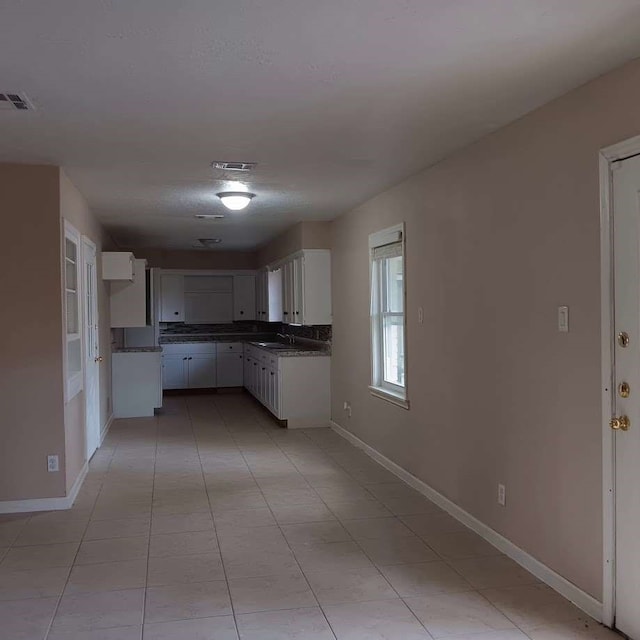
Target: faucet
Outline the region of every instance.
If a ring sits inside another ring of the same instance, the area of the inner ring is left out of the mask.
[[[294,344],[295,338],[294,334],[286,334],[278,333],[277,336],[282,338],[287,341],[292,345]]]

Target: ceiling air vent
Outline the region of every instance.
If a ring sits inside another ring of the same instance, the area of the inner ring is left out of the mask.
[[[194,248],[206,249],[213,248],[217,244],[222,242],[222,238],[201,238],[196,241],[200,244],[193,244]]]
[[[34,110],[34,107],[25,94],[11,93],[0,93],[0,111],[16,110],[21,111]]]
[[[212,168],[219,170],[234,171],[238,171],[247,172],[252,170],[256,167],[257,163],[253,162],[235,162],[215,161],[211,163]]]

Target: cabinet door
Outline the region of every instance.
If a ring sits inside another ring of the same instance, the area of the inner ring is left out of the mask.
[[[283,315],[282,322],[290,325],[293,321],[293,306],[294,302],[293,297],[293,293],[294,289],[293,284],[293,264],[290,260],[282,266],[282,286],[283,294],[282,298],[283,302]]]
[[[161,275],[161,294],[160,321],[165,322],[184,322],[185,318],[184,297],[184,277],[181,275],[170,275]]]
[[[303,324],[304,296],[304,260],[301,255],[293,259],[292,264],[292,324]]]
[[[194,354],[187,357],[188,369],[188,388],[211,388],[216,387],[216,358],[215,354]]]
[[[256,320],[256,287],[255,276],[251,275],[240,275],[233,278],[233,305],[234,309],[233,318],[235,321],[246,320]]]
[[[148,313],[147,306],[149,282],[147,279],[146,260],[135,260],[134,281],[113,281],[110,285],[110,319],[112,328],[133,327],[147,327]]]
[[[221,323],[230,323],[233,319],[233,301],[231,292],[190,292],[184,294],[185,308],[184,314],[185,322],[194,324]]]
[[[217,387],[236,387],[243,386],[243,370],[244,356],[240,353],[222,353],[217,356]]]
[[[269,376],[270,380],[269,385],[269,407],[277,418],[279,415],[279,372],[275,369],[269,369]]]
[[[162,389],[180,389],[187,388],[187,356],[181,355],[162,355]]]

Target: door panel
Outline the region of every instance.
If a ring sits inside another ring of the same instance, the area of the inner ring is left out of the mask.
[[[168,355],[166,354],[162,356],[162,373],[163,389],[180,389],[187,388],[187,356],[183,355]]]
[[[85,403],[86,455],[88,461],[100,445],[100,408],[99,385],[100,370],[99,335],[97,295],[96,247],[85,238],[83,242],[84,300],[85,379]]]
[[[188,356],[188,388],[211,388],[216,387],[216,355],[206,354],[199,355],[195,354]]]
[[[222,353],[217,356],[217,387],[223,388],[228,387],[239,387],[243,386],[243,368],[244,358],[243,353],[233,352]]]
[[[640,156],[613,164],[614,287],[614,312],[615,316],[613,340],[614,382],[612,393],[612,406],[616,417],[627,416],[630,422],[629,430],[614,429],[615,449],[616,532],[615,537],[616,553],[615,578],[616,596],[616,627],[631,638],[640,639],[640,608],[637,603],[640,592],[640,353],[640,265],[639,259],[640,237]],[[630,393],[626,397],[617,390],[621,383],[629,384]],[[627,333],[629,340],[627,347],[616,338],[622,332]]]

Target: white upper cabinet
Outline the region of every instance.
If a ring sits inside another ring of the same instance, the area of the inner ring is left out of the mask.
[[[185,275],[184,280],[184,290],[185,322],[191,324],[228,323],[233,321],[233,290],[234,282],[232,276],[217,276]]]
[[[256,280],[254,275],[235,275],[233,278],[233,320],[237,321],[246,320],[256,320]]]
[[[280,268],[282,288],[282,322],[289,324],[302,325],[327,325],[332,323],[331,300],[331,259],[329,250],[304,250],[299,253],[289,257],[282,262]]]
[[[162,274],[160,290],[161,292],[160,317],[160,322],[184,322],[185,316],[184,275]]]
[[[282,278],[280,269],[273,270],[266,267],[261,269],[256,278],[256,319],[268,322],[282,322],[283,303],[282,300]]]
[[[110,311],[111,327],[115,328],[130,327],[144,327],[151,323],[150,310],[152,306],[151,296],[153,290],[150,271],[146,269],[146,260],[135,260],[134,277],[133,282],[116,280],[110,282]]]
[[[162,273],[160,277],[160,322],[184,322],[190,324],[225,324],[240,320],[256,320],[256,287],[254,274],[235,274],[208,272],[187,271],[179,273],[171,272]]]
[[[133,253],[129,252],[102,252],[102,280],[128,281],[133,282],[135,275],[135,259]]]

